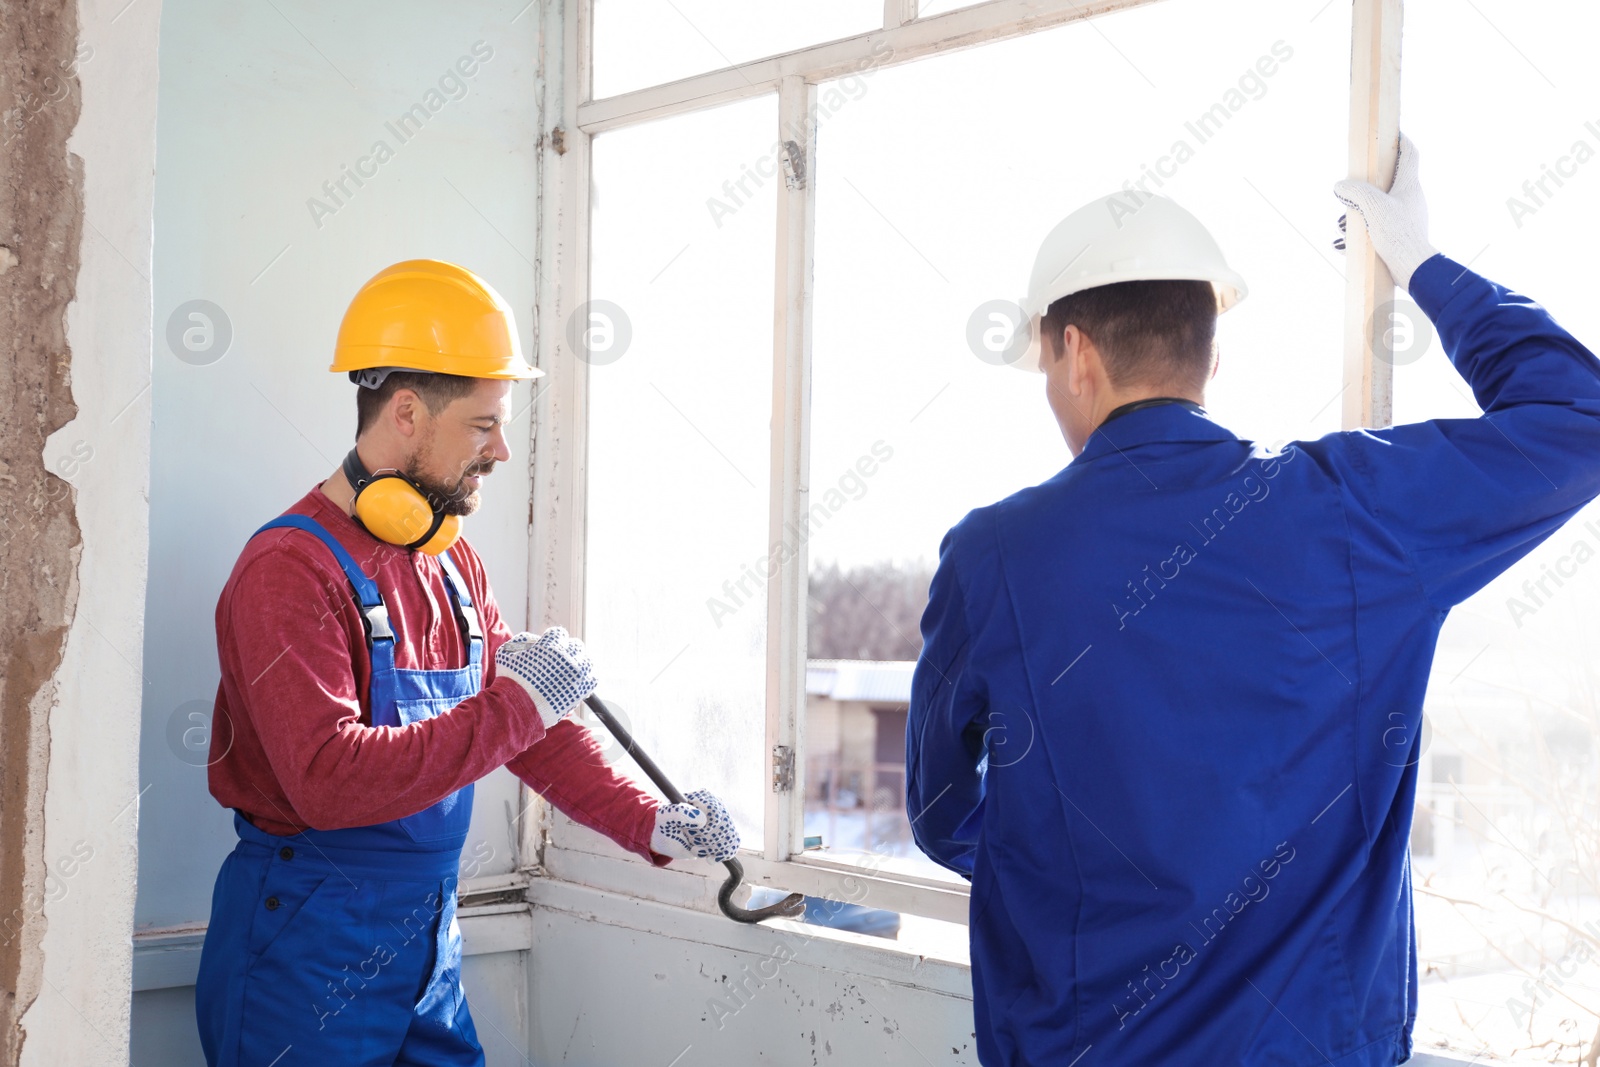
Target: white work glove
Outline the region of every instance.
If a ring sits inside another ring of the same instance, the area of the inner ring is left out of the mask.
[[[599,686],[591,659],[579,640],[570,636],[564,628],[556,626],[537,636],[527,632],[519,633],[498,648],[495,655],[498,672],[515,680],[531,696],[547,731],[573,711]]]
[[[650,848],[656,853],[674,858],[701,858],[719,862],[734,858],[739,847],[739,836],[731,817],[720,800],[707,790],[699,790],[685,795],[685,802],[680,804],[665,804],[658,807]]]
[[[1387,194],[1369,182],[1345,179],[1335,184],[1334,193],[1339,200],[1360,214],[1376,252],[1388,267],[1396,283],[1407,290],[1415,269],[1438,252],[1428,241],[1428,212],[1419,179],[1419,155],[1415,145],[1401,133],[1394,180]],[[1342,238],[1335,246],[1343,248]]]

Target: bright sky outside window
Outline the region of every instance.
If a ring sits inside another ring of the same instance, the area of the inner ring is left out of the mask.
[[[833,483],[879,440],[895,451],[858,502],[810,542],[813,562],[935,558],[940,536],[967,511],[1051,476],[1071,458],[1045,403],[1042,378],[993,365],[973,350],[992,326],[983,311],[992,301],[1020,299],[1039,242],[1050,227],[1081,203],[1140,181],[1198,213],[1251,287],[1251,297],[1220,320],[1221,368],[1209,391],[1210,411],[1236,432],[1268,442],[1337,428],[1343,297],[1342,262],[1331,246],[1339,209],[1328,188],[1343,168],[1349,10],[1335,4],[1312,23],[1315,4],[1254,3],[1238,17],[1249,33],[1231,32],[1208,50],[1188,47],[1216,22],[1218,3],[1174,2],[831,83],[818,92],[825,109],[832,93],[841,99],[820,123],[812,453],[813,491]],[[1079,84],[1092,87],[1096,106],[1068,106]],[[1285,128],[1303,131],[1286,144]]]
[[[745,3],[717,0],[596,0],[594,7],[595,62],[593,95],[597,99],[876,29],[882,25],[882,0],[809,0],[803,3]]]
[[[1333,429],[1337,426],[1343,298],[1342,264],[1331,246],[1338,211],[1327,187],[1343,165],[1349,38],[1348,8],[1316,14],[1316,6],[1256,3],[1243,14],[1251,30],[1196,51],[1186,43],[1209,32],[1221,9],[1210,1],[1168,4],[826,83],[819,87],[817,249],[811,477],[814,529],[808,544],[813,572],[837,563],[845,577],[813,584],[813,598],[826,591],[828,620],[813,612],[812,658],[846,655],[853,625],[876,633],[865,659],[915,660],[921,603],[905,611],[900,587],[922,594],[943,533],[969,510],[1049,477],[1071,458],[1045,403],[1042,377],[996,365],[987,310],[1022,295],[1037,243],[1058,219],[1092,197],[1141,183],[1199,212],[1252,287],[1252,298],[1224,318],[1222,370],[1211,391],[1213,413],[1240,432],[1271,440]],[[836,685],[842,698],[811,703],[806,834],[823,837],[830,856],[956,879],[915,850],[903,810],[903,777],[884,739],[904,727],[891,707],[869,708],[851,695],[876,692],[859,668],[817,668],[813,689]],[[1021,757],[1030,738],[998,729],[991,760]],[[1283,151],[1276,131],[1295,122],[1328,133]],[[1051,106],[1090,85],[1101,107]],[[871,678],[906,670],[885,664]]]
[[[1455,609],[1444,629],[1425,707],[1427,728],[1420,740],[1418,802],[1412,845],[1422,982],[1417,1047],[1442,1039],[1465,1051],[1567,1063],[1593,1047],[1600,1004],[1600,874],[1595,855],[1595,797],[1600,784],[1600,679],[1594,667],[1600,575],[1600,510],[1592,505],[1483,591]],[[1586,248],[1574,238],[1600,230],[1600,78],[1587,45],[1600,33],[1600,16],[1590,7],[1407,0],[1402,123],[1421,148],[1433,244],[1447,255],[1545,304],[1565,327],[1592,344],[1600,330]],[[1396,353],[1395,421],[1476,416],[1479,409],[1423,318],[1406,314],[1395,325],[1407,343]]]
[[[766,582],[751,575],[767,541],[774,225],[773,195],[753,187],[733,214],[714,220],[705,203],[767,152],[776,120],[775,99],[769,96],[603,135],[594,144],[589,472],[586,636],[600,670],[602,696],[622,704],[641,743],[685,790],[707,787],[729,804],[747,846],[760,847],[764,800],[771,776],[764,763]]]

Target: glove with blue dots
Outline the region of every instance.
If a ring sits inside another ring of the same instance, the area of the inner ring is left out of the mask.
[[[537,636],[525,631],[516,635],[497,649],[495,656],[498,673],[513,679],[530,695],[547,730],[571,713],[597,688],[598,682],[591,659],[580,641],[570,636],[564,628],[556,626]]]
[[[734,858],[739,847],[739,836],[732,819],[722,802],[707,790],[698,790],[686,795],[684,803],[661,805],[658,809],[650,847],[656,853],[674,858],[701,858],[719,862]]]

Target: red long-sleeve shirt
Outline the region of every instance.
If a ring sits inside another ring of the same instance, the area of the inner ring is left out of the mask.
[[[220,596],[215,615],[221,676],[213,722],[209,787],[221,805],[239,809],[256,827],[273,834],[368,825],[411,815],[503,765],[575,820],[656,863],[668,862],[648,849],[658,801],[605,763],[598,743],[583,725],[565,719],[547,732],[528,693],[512,678],[497,679],[493,652],[511,636],[490,590],[481,560],[464,538],[451,548],[484,629],[484,683],[480,693],[435,718],[401,727],[371,727],[368,694],[371,665],[361,616],[348,580],[329,549],[309,532],[279,528],[254,536],[241,554]],[[288,510],[314,518],[343,545],[383,595],[396,636],[395,663],[400,669],[455,669],[467,664],[466,642],[455,619],[439,559],[376,540],[331,501],[318,486]]]

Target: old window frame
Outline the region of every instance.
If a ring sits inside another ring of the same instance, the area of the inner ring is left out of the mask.
[[[867,65],[895,65],[1160,2],[1156,0],[991,0],[922,19],[915,0],[885,0],[882,26],[872,31],[597,100],[592,98],[593,0],[568,0],[539,8],[543,26],[539,102],[543,117],[535,323],[539,363],[550,375],[535,402],[531,448],[534,483],[530,521],[529,616],[583,633],[589,366],[569,349],[564,322],[588,301],[591,143],[599,133],[769,93],[776,94],[778,135],[799,165],[778,183],[771,412],[769,529],[772,542],[808,508],[812,288],[815,211],[816,85]],[[965,924],[969,896],[966,886],[910,875],[893,875],[803,852],[804,761],[796,758],[790,787],[766,795],[763,848],[740,855],[750,882]],[[1386,186],[1394,167],[1399,105],[1401,0],[1349,0],[1353,3],[1348,173]],[[1393,281],[1357,225],[1348,234],[1342,424],[1346,429],[1391,423],[1392,360],[1373,348],[1392,339],[1368,324],[1394,293]],[[804,751],[806,552],[803,546],[768,582],[765,751],[771,759]],[[601,889],[713,911],[718,872],[654,871],[600,847],[571,824],[558,820],[545,841],[536,820],[526,820],[525,854],[541,854],[546,873]]]

